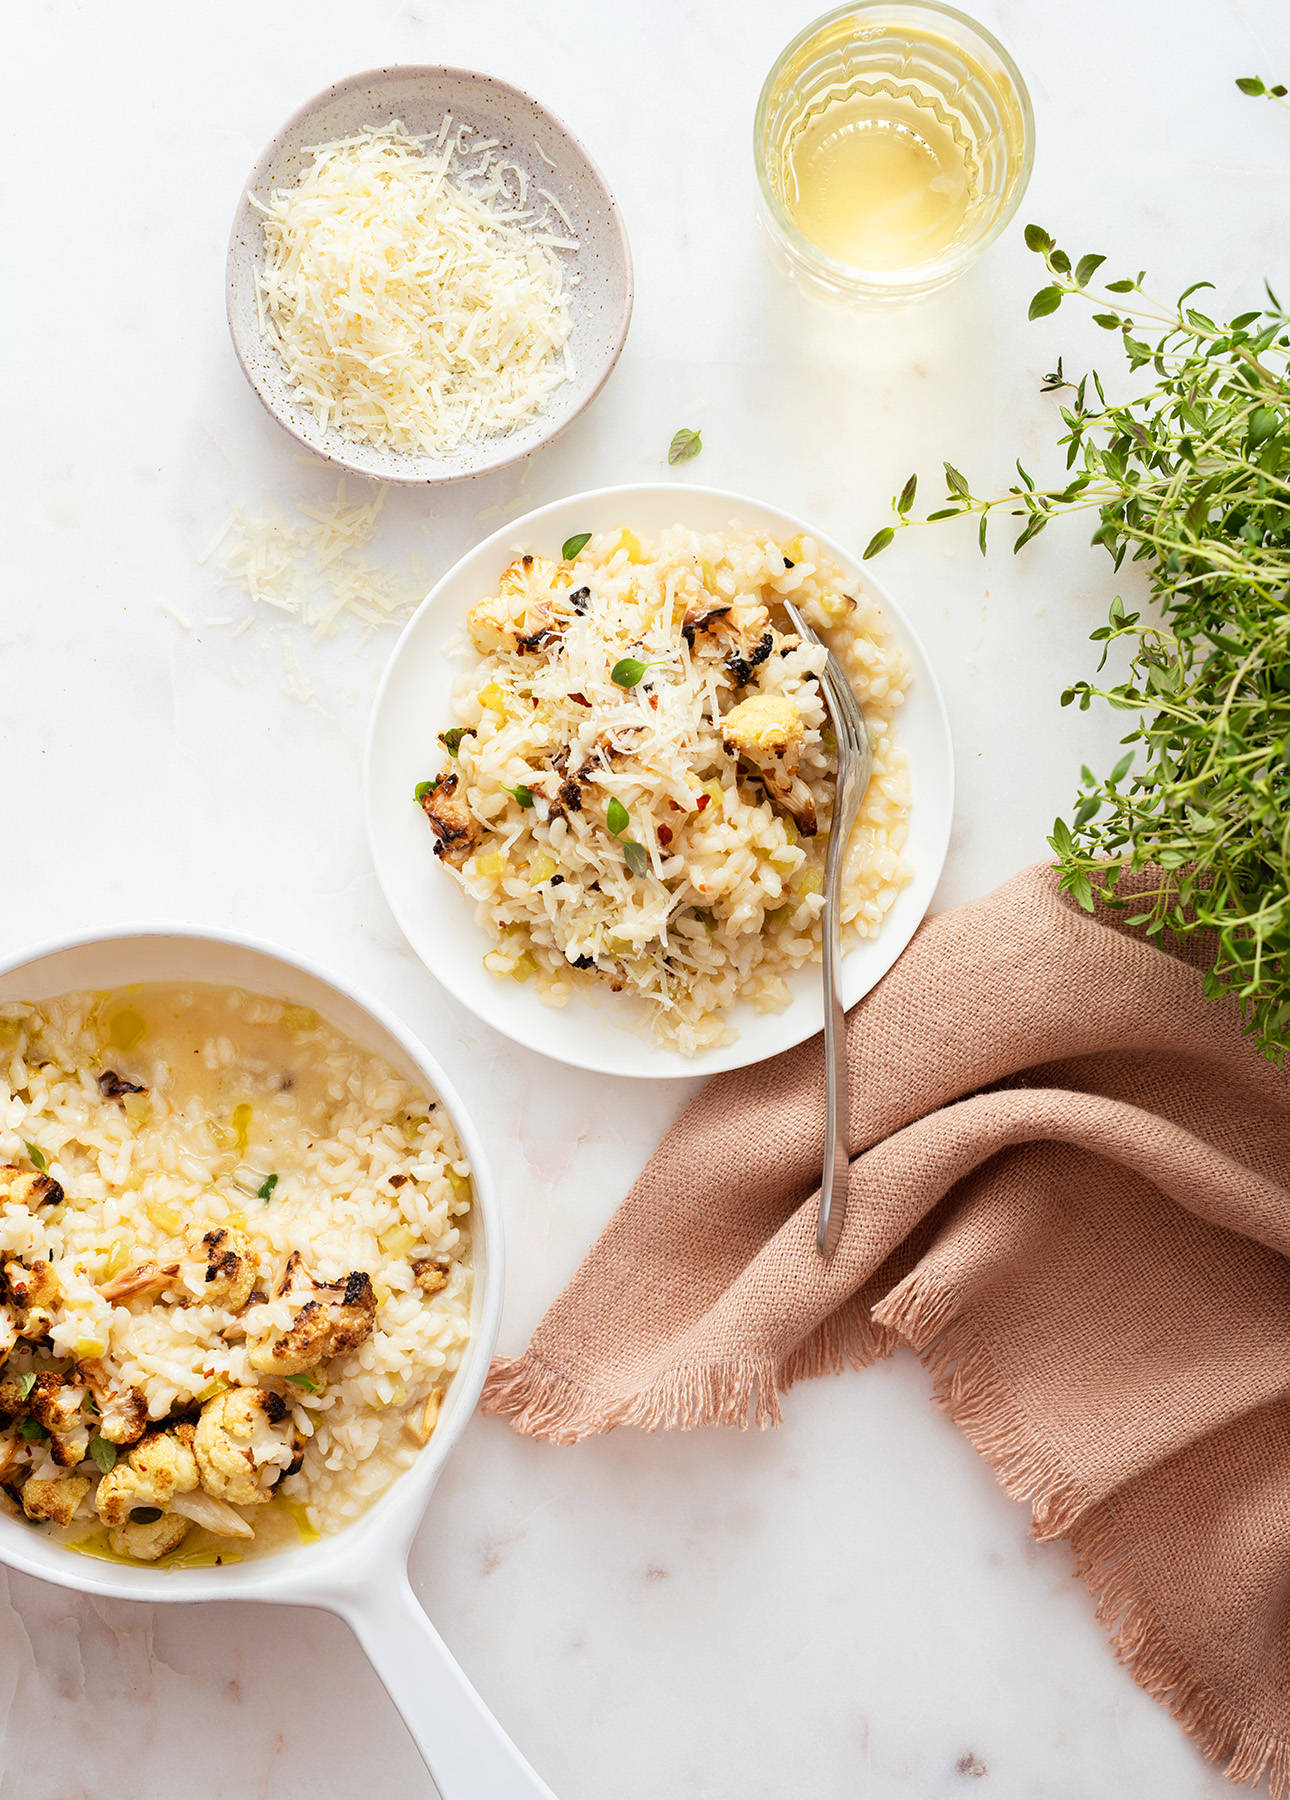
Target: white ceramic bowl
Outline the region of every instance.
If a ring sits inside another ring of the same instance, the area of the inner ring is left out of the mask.
[[[619,357],[630,321],[633,297],[632,265],[626,234],[612,191],[578,139],[538,101],[512,85],[476,71],[432,65],[402,65],[355,74],[331,86],[297,110],[265,149],[248,180],[234,218],[227,257],[227,310],[233,342],[241,367],[268,411],[309,450],[355,473],[390,483],[436,484],[486,473],[520,460],[554,437],[595,398]],[[255,272],[265,255],[261,217],[250,201],[294,182],[307,164],[309,148],[397,118],[416,134],[436,133],[445,113],[496,140],[507,157],[525,170],[532,185],[553,192],[567,214],[580,246],[569,265],[578,278],[568,288],[572,328],[570,346],[577,371],[533,418],[509,434],[469,445],[443,458],[400,452],[348,437],[334,427],[322,428],[288,381],[286,366],[260,328],[255,299]]]
[[[943,866],[952,816],[953,760],[948,721],[935,675],[917,636],[895,601],[843,547],[779,508],[717,490],[662,483],[604,489],[552,503],[499,530],[459,561],[432,590],[401,636],[376,697],[367,747],[366,802],[372,852],[383,891],[404,933],[430,972],[477,1015],[524,1046],[577,1066],[609,1074],[650,1077],[702,1076],[750,1064],[784,1050],[823,1029],[820,966],[810,963],[789,980],[794,999],[782,1014],[761,1014],[743,1003],[730,1014],[738,1035],[732,1043],[691,1057],[648,1041],[625,1026],[613,995],[581,991],[561,1010],[544,1005],[531,985],[495,978],[481,964],[490,945],[473,916],[474,906],[432,856],[433,837],[413,799],[414,786],[441,766],[436,734],[451,723],[451,690],[459,665],[444,653],[471,605],[494,588],[502,569],[518,553],[529,551],[556,557],[568,536],[626,525],[648,533],[678,522],[699,530],[720,530],[735,521],[786,538],[808,530],[843,568],[849,582],[878,600],[911,665],[911,685],[896,728],[908,758],[913,799],[908,854],[916,873],[890,910],[879,937],[855,947],[842,961],[844,1005],[853,1006],[892,965],[926,912]]]
[[[474,1409],[490,1362],[500,1318],[503,1280],[502,1229],[484,1145],[438,1061],[387,1010],[309,964],[252,940],[208,932],[158,928],[63,941],[0,963],[0,1001],[39,1000],[67,991],[110,988],[152,980],[206,981],[241,986],[314,1008],[342,1031],[436,1095],[453,1122],[473,1170],[474,1206],[472,1334],[434,1434],[415,1462],[354,1524],[334,1535],[266,1557],[220,1568],[171,1571],[107,1563],[72,1552],[8,1515],[0,1515],[0,1562],[66,1587],[124,1599],[156,1601],[238,1599],[322,1606],[347,1618],[391,1692],[447,1800],[535,1800],[548,1792],[513,1750],[457,1668],[412,1593],[406,1574],[406,1556],[438,1474]]]

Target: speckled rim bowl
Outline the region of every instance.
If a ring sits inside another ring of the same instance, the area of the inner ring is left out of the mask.
[[[547,1794],[466,1682],[414,1596],[406,1572],[407,1554],[442,1466],[473,1412],[489,1366],[500,1320],[503,1282],[503,1236],[493,1182],[482,1140],[438,1060],[389,1011],[341,978],[262,942],[214,930],[162,925],[68,938],[0,960],[0,1001],[45,999],[70,990],[111,988],[152,980],[208,981],[246,987],[312,1007],[365,1048],[385,1057],[406,1076],[431,1090],[452,1120],[472,1167],[474,1198],[474,1287],[470,1341],[448,1392],[437,1430],[413,1464],[354,1524],[317,1542],[223,1568],[166,1571],[105,1562],[70,1551],[13,1517],[0,1514],[0,1561],[33,1576],[96,1595],[145,1601],[258,1600],[324,1607],[349,1622],[399,1707],[446,1800],[476,1800],[488,1792],[528,1800]]]
[[[877,601],[910,666],[911,684],[896,729],[909,765],[912,799],[907,850],[914,876],[894,901],[878,937],[848,948],[840,969],[844,1004],[849,1008],[874,986],[908,943],[930,904],[945,859],[953,813],[953,751],[949,723],[933,667],[910,620],[857,556],[805,521],[769,503],[691,483],[654,482],[581,493],[550,503],[505,526],[471,550],[441,578],[409,622],[391,656],[374,703],[366,753],[365,787],[369,839],[378,879],[396,920],[423,963],[438,981],[485,1022],[530,1050],[596,1073],[651,1078],[697,1077],[742,1067],[787,1050],[823,1029],[820,965],[810,962],[787,978],[792,1001],[782,1013],[760,1013],[745,1000],[730,1011],[737,1038],[691,1057],[632,1031],[610,995],[581,989],[560,1009],[543,1004],[534,984],[496,978],[482,964],[491,943],[475,916],[475,905],[432,856],[433,836],[414,800],[414,786],[441,766],[437,735],[452,719],[452,688],[460,665],[450,657],[471,606],[495,588],[499,574],[515,555],[528,551],[555,558],[568,536],[626,525],[653,535],[676,522],[705,533],[737,523],[785,540],[807,531],[842,569],[848,582]]]
[[[633,305],[633,273],[628,241],[617,203],[601,172],[572,133],[541,102],[505,81],[474,70],[443,66],[407,64],[362,72],[338,81],[302,106],[273,138],[254,167],[235,212],[227,258],[227,310],[233,344],[243,371],[269,413],[310,451],[357,474],[389,483],[432,486],[488,473],[515,463],[550,441],[589,405],[610,375],[625,342]],[[498,140],[503,151],[527,172],[534,187],[546,187],[563,205],[581,245],[572,264],[579,278],[569,288],[575,373],[531,420],[505,436],[485,440],[444,458],[386,449],[320,426],[289,384],[281,357],[261,332],[255,301],[254,272],[264,253],[260,216],[250,202],[294,181],[308,161],[308,148],[399,117],[415,133],[437,132],[445,111]]]

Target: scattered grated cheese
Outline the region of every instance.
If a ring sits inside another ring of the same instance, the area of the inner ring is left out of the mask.
[[[361,553],[372,537],[386,494],[380,489],[369,503],[351,502],[342,480],[332,501],[322,505],[302,505],[290,521],[268,500],[258,514],[237,508],[203,560],[213,559],[222,584],[244,591],[253,601],[303,623],[317,641],[334,636],[346,618],[371,628],[401,624],[424,596],[426,580],[414,562],[399,571],[377,564]],[[237,635],[249,627],[249,619],[232,628]]]
[[[256,279],[260,324],[288,367],[289,379],[320,424],[401,451],[446,455],[469,443],[513,430],[541,409],[572,370],[565,266],[560,255],[578,249],[566,211],[546,188],[529,200],[527,172],[498,153],[497,143],[445,118],[435,139],[414,136],[399,120],[317,148],[295,185],[260,203],[267,255]]]

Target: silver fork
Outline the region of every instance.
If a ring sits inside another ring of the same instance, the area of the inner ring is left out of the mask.
[[[844,1226],[851,1143],[844,1012],[840,989],[840,893],[846,846],[872,773],[872,748],[864,719],[849,682],[831,650],[820,682],[837,741],[837,769],[832,824],[826,859],[824,906],[821,919],[826,1077],[826,1120],[823,1170],[817,1226],[817,1249],[826,1260],[835,1250]],[[791,600],[782,602],[795,629],[802,640],[821,646],[822,641]]]

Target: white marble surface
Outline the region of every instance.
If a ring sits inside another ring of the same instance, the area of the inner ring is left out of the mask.
[[[753,220],[749,121],[763,70],[812,9],[771,0],[437,4],[435,0],[28,1],[5,9],[4,334],[6,407],[0,732],[8,858],[0,899],[3,949],[68,929],[165,916],[244,927],[336,963],[393,1003],[449,1060],[495,1147],[512,1252],[504,1347],[517,1350],[685,1097],[687,1086],[608,1083],[563,1072],[475,1026],[414,965],[374,885],[363,840],[358,771],[366,708],[390,640],[294,646],[319,702],[306,708],[284,694],[278,633],[263,621],[239,639],[202,621],[246,612],[196,560],[232,507],[267,491],[284,505],[328,491],[245,388],[228,344],[221,297],[225,235],[240,184],[262,143],[301,100],[344,72],[401,59],[474,64],[530,87],[580,132],[619,193],[637,259],[638,310],[622,365],[594,409],[532,466],[451,492],[391,498],[378,550],[440,569],[498,517],[587,485],[654,476],[675,427],[702,425],[706,449],[691,478],[771,497],[854,543],[866,539],[905,473],[950,457],[985,483],[1007,482],[1012,457],[1051,467],[1051,405],[1036,388],[1055,355],[1112,346],[1067,316],[1025,325],[1036,270],[1014,231],[959,288],[916,313],[843,319],[804,308],[763,260]],[[468,1672],[562,1800],[645,1800],[645,1796],[1043,1800],[1199,1800],[1228,1790],[1111,1659],[1063,1548],[1032,1545],[1024,1516],[928,1400],[922,1371],[906,1356],[881,1369],[796,1390],[776,1435],[614,1436],[570,1451],[521,1442],[496,1421],[473,1424],[435,1497],[413,1561],[419,1592]],[[285,1611],[105,1605],[0,1574],[0,1800],[243,1800],[351,1793],[421,1800],[431,1788],[395,1713],[339,1622]],[[1284,0],[978,0],[1031,79],[1040,139],[1027,215],[1173,286],[1203,274],[1255,299],[1261,273],[1284,274],[1286,122],[1234,93],[1234,75],[1290,73]],[[1078,529],[1051,533],[1018,562],[943,529],[902,541],[881,569],[925,634],[949,696],[962,786],[942,905],[981,891],[1036,855],[1082,760],[1110,760],[1113,723],[1058,709],[1059,688],[1091,664],[1085,640],[1114,590]]]

